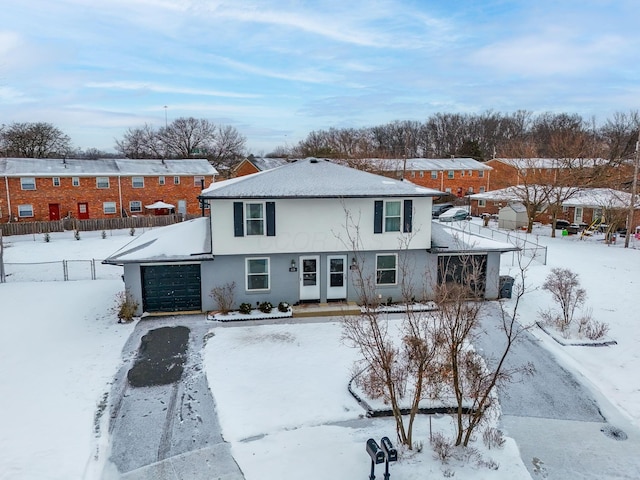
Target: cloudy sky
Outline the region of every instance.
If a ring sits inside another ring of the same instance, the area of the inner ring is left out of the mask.
[[[490,109],[507,114],[518,109],[575,113],[603,122],[615,112],[627,112],[640,107],[640,12],[636,0],[236,0],[22,0],[3,3],[0,19],[0,123],[46,121],[65,131],[79,148],[94,147],[110,151],[126,129],[148,123],[159,127],[181,116],[192,116],[235,127],[247,138],[247,146],[253,154],[267,153],[277,146],[293,145],[313,130],[377,125],[397,120],[424,120],[435,112],[480,113]]]

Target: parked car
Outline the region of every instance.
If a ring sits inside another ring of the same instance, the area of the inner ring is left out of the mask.
[[[568,221],[563,219],[557,219],[556,222],[556,229],[564,229],[570,226],[572,224]]]
[[[439,204],[433,204],[432,209],[432,218],[437,218],[443,213],[454,207],[454,205],[450,203],[441,203]]]
[[[438,220],[441,222],[450,222],[470,219],[469,213],[467,209],[459,207],[455,207],[449,209],[440,215],[439,214]]]

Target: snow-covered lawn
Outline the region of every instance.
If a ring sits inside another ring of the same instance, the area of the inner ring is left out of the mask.
[[[0,479],[91,479],[91,459],[96,447],[94,415],[121,361],[121,350],[133,325],[119,325],[110,309],[116,293],[122,290],[121,269],[108,266],[100,280],[41,282],[37,267],[28,269],[32,281],[16,282],[17,276],[0,286],[2,329],[0,336],[0,375],[3,393],[0,399]],[[361,412],[345,389],[354,352],[340,344],[340,325],[331,323],[254,326],[215,326],[206,351],[207,371],[220,411],[221,423],[237,460],[249,480],[277,478],[365,478],[369,472],[364,445],[367,438],[395,437],[391,419],[357,420]],[[579,274],[595,319],[610,324],[609,336],[619,343],[611,347],[562,347],[538,330],[535,335],[564,363],[580,372],[636,424],[640,426],[640,326],[637,298],[640,269],[640,242],[632,240],[632,249],[622,249],[621,240],[609,247],[596,237],[581,241],[576,237],[548,238],[549,229],[539,229],[539,242],[549,245],[548,266],[533,265],[526,278],[531,286],[541,285],[552,266],[568,267]],[[71,232],[53,234],[48,244],[39,236],[5,237],[4,260],[9,263],[104,258],[133,239],[124,231],[101,239],[99,232],[85,233],[77,242]],[[512,442],[503,450],[489,453],[501,465],[498,471],[452,466],[458,478],[527,478]],[[428,478],[431,470],[440,477],[444,467],[433,461],[426,441],[423,453],[405,457],[391,468],[392,478]],[[520,312],[524,321],[536,321],[538,310],[551,302],[549,292],[538,289],[524,298]],[[415,439],[428,439],[428,419],[421,417]],[[433,419],[433,430],[444,431],[450,427],[450,418]],[[503,274],[514,273],[505,263]],[[380,467],[375,476],[383,478]]]

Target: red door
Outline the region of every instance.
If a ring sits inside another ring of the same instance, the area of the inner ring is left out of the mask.
[[[58,204],[49,204],[49,220],[51,221],[55,221],[60,219],[60,205]]]
[[[89,219],[89,216],[88,203],[84,202],[85,203],[78,203],[78,218],[81,219]]]

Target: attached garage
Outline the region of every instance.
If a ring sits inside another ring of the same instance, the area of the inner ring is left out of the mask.
[[[199,264],[175,264],[145,265],[141,266],[142,296],[143,311],[151,313],[160,312],[202,311],[201,286],[201,269]]]

